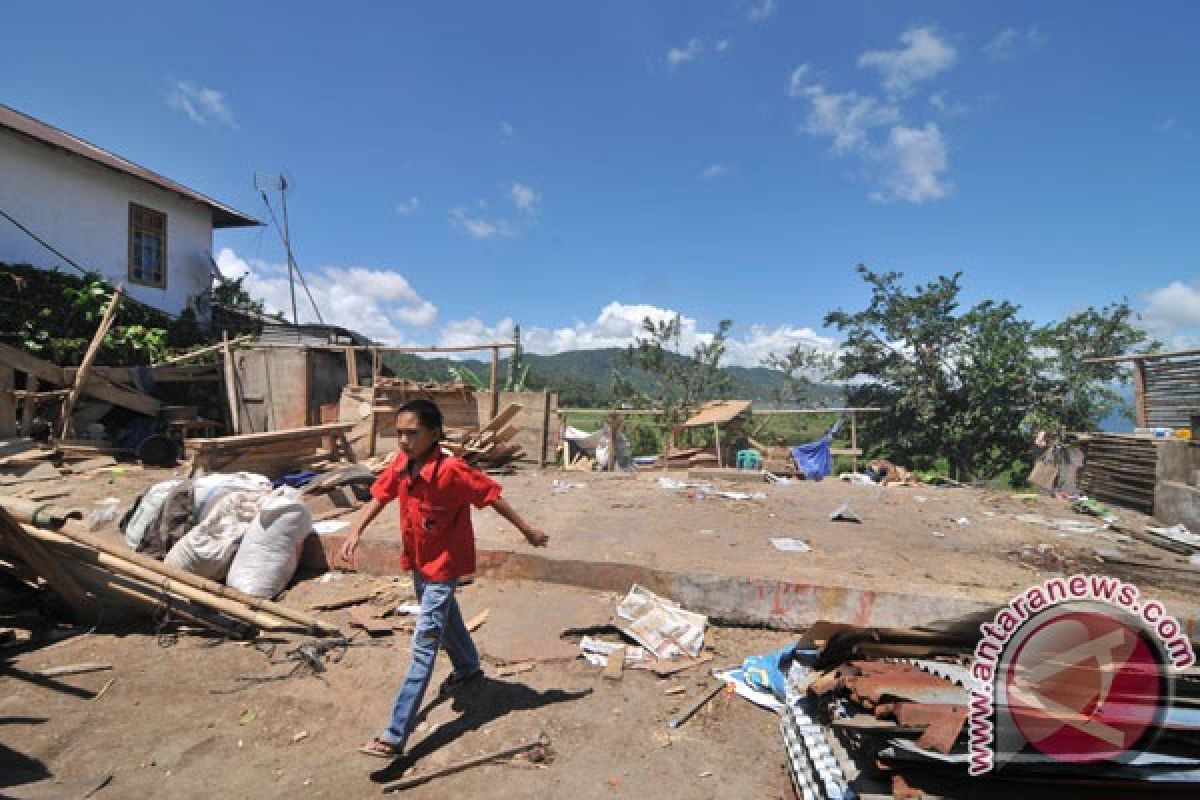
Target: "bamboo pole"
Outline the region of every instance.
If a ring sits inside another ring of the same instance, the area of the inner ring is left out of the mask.
[[[233,617],[261,629],[274,631],[293,630],[300,626],[311,627],[273,613],[253,608],[235,598],[201,589],[107,552],[94,548],[90,552],[86,547],[72,546],[72,538],[29,526],[22,526],[27,534],[45,544],[57,547],[61,551],[66,547],[66,555],[84,563],[93,563],[102,568],[114,571],[123,576],[143,582],[165,594],[175,594],[188,600]],[[189,575],[165,566],[161,565],[168,571]]]
[[[97,355],[103,340],[111,326],[125,289],[119,286],[115,291],[92,339],[76,374],[75,382],[62,406],[61,438],[68,439],[71,432],[71,415],[85,385],[91,368]]]
[[[204,355],[224,349],[226,342],[231,346],[236,346],[253,338],[249,335],[241,335],[229,341],[227,332],[223,332],[222,338],[222,342],[168,358],[152,366],[161,366],[177,364]]]
[[[499,384],[498,380],[499,358],[499,347],[492,347],[491,372],[491,393],[490,414],[489,419],[494,420],[498,414],[499,410]]]
[[[227,586],[169,566],[141,554],[130,552],[99,537],[83,531],[76,525],[68,523],[60,530],[59,534],[87,547],[100,551],[122,562],[128,563],[154,573],[158,581],[165,578],[212,595],[239,603],[256,611],[262,611],[313,629],[327,635],[341,635],[336,627],[317,618],[289,608],[273,601],[253,596]]]

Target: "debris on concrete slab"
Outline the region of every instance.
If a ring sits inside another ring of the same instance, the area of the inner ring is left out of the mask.
[[[677,604],[660,597],[647,589],[635,584],[617,607],[617,616],[625,622],[619,625],[622,631],[647,649],[651,654],[660,659],[669,659],[682,654],[695,658],[699,656],[704,643],[704,636],[707,618],[703,615],[684,610]]]
[[[853,510],[849,502],[845,502],[829,514],[830,521],[841,521],[861,524],[862,520]]]
[[[803,540],[789,537],[770,538],[769,540],[772,546],[777,550],[784,552],[806,553],[812,550],[811,546]]]

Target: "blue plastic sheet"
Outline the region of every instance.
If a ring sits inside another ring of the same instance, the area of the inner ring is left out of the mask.
[[[806,480],[819,480],[832,473],[831,437],[827,435],[820,440],[792,448],[791,453],[799,469],[804,473]]]

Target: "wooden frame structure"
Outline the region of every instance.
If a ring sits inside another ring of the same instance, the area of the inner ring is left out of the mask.
[[[1133,365],[1134,400],[1137,427],[1188,427],[1191,415],[1200,415],[1200,348],[1167,352],[1135,354],[1083,359],[1083,363],[1093,364],[1129,362]]]

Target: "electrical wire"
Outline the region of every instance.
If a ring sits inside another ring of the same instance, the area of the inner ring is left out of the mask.
[[[13,217],[4,209],[0,208],[0,216],[4,217],[16,227],[35,241],[85,276],[93,274],[82,267],[41,238],[20,222]]]

